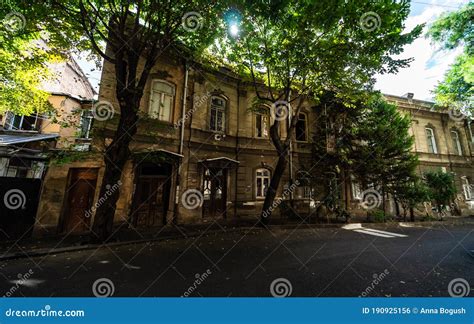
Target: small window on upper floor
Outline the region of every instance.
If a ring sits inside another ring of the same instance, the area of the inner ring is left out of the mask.
[[[457,155],[462,155],[462,149],[459,134],[457,131],[453,130],[451,132],[452,141],[454,150]]]
[[[154,118],[164,121],[171,122],[171,119],[174,101],[175,91],[174,85],[168,82],[161,80],[152,80],[151,90],[149,108],[149,115]]]
[[[268,138],[269,132],[269,116],[268,109],[264,108],[261,109],[261,110],[255,113],[255,137],[260,138]]]
[[[298,120],[296,124],[296,141],[306,142],[308,140],[307,123],[307,118],[306,114],[302,113],[301,112],[298,116]]]
[[[428,128],[425,128],[427,140],[428,148],[428,152],[430,153],[437,154],[438,152],[434,131],[432,128],[426,127]]]
[[[92,111],[88,110],[84,110],[81,112],[80,125],[79,134],[79,138],[87,139],[90,138],[90,133],[92,126],[93,116]]]
[[[227,102],[224,98],[217,96],[212,96],[211,99],[210,113],[210,117],[209,126],[210,130],[220,132],[225,132],[226,110],[226,106]]]

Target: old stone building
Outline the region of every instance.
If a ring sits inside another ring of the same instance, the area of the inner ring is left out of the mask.
[[[225,68],[214,70],[173,57],[163,57],[152,70],[142,101],[138,131],[131,145],[132,155],[126,165],[120,182],[108,189],[121,191],[114,220],[117,225],[140,228],[174,223],[181,224],[220,221],[232,222],[245,220],[254,222],[258,219],[277,158],[268,133],[273,118],[270,107],[263,105],[258,112],[249,110],[256,96],[252,84],[243,81],[233,72]],[[104,169],[102,153],[110,142],[119,113],[116,100],[113,65],[104,62],[99,99],[92,109],[95,115],[92,148],[88,155],[62,165],[49,167],[42,190],[42,200],[37,216],[36,234],[40,235],[71,232],[80,233],[87,231],[93,219],[95,210],[108,197],[98,197]],[[440,168],[455,174],[459,195],[458,202],[464,215],[472,213],[474,170],[472,163],[473,137],[469,122],[445,112],[434,111],[431,103],[413,99],[412,95],[401,97],[386,95],[387,100],[396,104],[402,112],[410,115],[413,119],[411,130],[416,139],[413,149],[420,156],[419,174],[428,169]],[[283,177],[277,197],[287,200],[292,198],[294,207],[302,216],[311,213],[317,204],[318,194],[303,180],[296,189],[289,190],[291,180],[299,179],[303,166],[311,163],[311,126],[315,119],[312,103],[307,102],[302,109],[292,143],[290,163]],[[360,205],[360,193],[357,184],[347,181],[341,185],[343,203],[356,215],[363,215]],[[276,208],[273,219],[285,219],[289,215]],[[107,117],[97,114],[98,109],[107,110]],[[286,130],[282,125],[281,136],[286,137]]]
[[[50,220],[57,227],[58,217],[55,210],[50,210],[49,201],[62,200],[64,191],[58,197],[53,193],[55,184],[50,180],[57,167],[51,166],[51,153],[67,150],[81,151],[89,150],[90,140],[90,130],[92,123],[91,109],[93,98],[96,94],[85,75],[76,62],[72,58],[67,61],[50,64],[52,78],[43,82],[42,89],[50,94],[48,99],[52,109],[47,111],[37,111],[30,115],[24,116],[8,112],[0,116],[0,196],[4,198],[0,204],[1,219],[0,224],[1,232],[0,239],[12,239],[29,235],[34,230],[42,227],[37,221],[41,215],[57,215]],[[64,184],[61,178],[60,186]],[[43,198],[40,202],[40,193]]]

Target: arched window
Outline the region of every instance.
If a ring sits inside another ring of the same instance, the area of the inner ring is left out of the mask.
[[[268,190],[270,183],[270,170],[263,168],[261,168],[256,170],[256,198],[265,198],[267,190]]]
[[[163,121],[171,122],[172,110],[174,101],[175,91],[175,87],[168,82],[161,80],[153,80],[152,82],[150,98],[149,110],[149,114],[152,118],[156,118]]]
[[[427,138],[428,150],[429,153],[437,154],[438,153],[435,136],[434,135],[434,131],[432,128],[426,127],[428,128],[425,128]]]
[[[224,132],[225,130],[226,110],[226,106],[227,102],[224,98],[217,96],[211,96],[210,117],[210,130],[220,132]]]
[[[460,141],[459,133],[457,131],[453,130],[452,129],[451,134],[452,139],[453,147],[457,155],[462,155],[462,149]]]
[[[262,107],[257,111],[255,113],[255,137],[260,138],[268,138],[269,132],[269,112],[268,108],[264,107]]]
[[[296,135],[296,141],[300,141],[305,142],[308,140],[307,135],[307,119],[306,114],[302,113],[301,112],[298,116],[298,120],[296,124],[296,131],[295,129]]]

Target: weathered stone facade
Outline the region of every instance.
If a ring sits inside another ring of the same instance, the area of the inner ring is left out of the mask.
[[[229,70],[210,71],[198,65],[191,66],[186,78],[186,63],[175,58],[164,57],[153,69],[141,103],[141,112],[145,116],[139,121],[138,131],[131,146],[132,157],[125,167],[120,185],[121,189],[115,217],[115,223],[138,227],[168,224],[172,222],[182,224],[219,220],[234,221],[242,220],[257,221],[262,208],[264,198],[260,193],[277,161],[276,152],[268,136],[262,130],[262,120],[271,121],[271,114],[261,120],[250,108],[256,96],[252,84],[244,82]],[[387,100],[396,103],[402,112],[410,115],[413,119],[411,130],[416,139],[413,149],[419,156],[421,162],[419,169],[420,175],[424,170],[442,167],[455,174],[463,215],[474,213],[463,197],[463,184],[474,182],[474,169],[472,163],[473,139],[465,119],[457,122],[445,112],[432,111],[432,103],[401,97],[386,95]],[[93,205],[99,201],[98,192],[104,167],[101,154],[112,136],[119,112],[115,96],[114,67],[106,62],[103,68],[99,101],[109,102],[115,108],[113,120],[95,121],[93,149],[90,156],[85,160],[49,169],[46,177],[42,195],[43,202],[38,215],[39,224],[44,228],[56,229],[68,216],[68,210],[64,202],[68,189],[68,180],[73,169],[97,169]],[[302,215],[312,212],[315,203],[312,191],[302,186],[288,192],[291,176],[294,180],[299,169],[311,162],[311,126],[316,118],[309,102],[302,107],[306,125],[305,139],[292,141],[292,166],[286,169],[276,197],[287,199],[292,195],[296,208]],[[148,115],[154,102],[151,97],[155,79],[159,86],[170,90],[171,102],[165,89],[159,91],[161,107],[170,106],[170,114],[160,111],[167,120],[159,120]],[[346,181],[342,186],[344,203],[356,215],[365,215],[351,191],[351,183]],[[434,129],[437,145],[437,153],[429,153],[426,135],[426,126]],[[462,153],[457,153],[449,136],[451,130],[457,130],[462,147]],[[278,219],[288,217],[276,207],[273,218]],[[193,194],[199,197],[197,204],[191,199]],[[281,135],[286,136],[285,127],[281,128]]]

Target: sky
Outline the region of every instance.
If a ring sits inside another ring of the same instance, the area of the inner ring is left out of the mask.
[[[426,26],[423,34],[411,44],[407,45],[400,57],[405,58],[413,57],[414,60],[409,67],[401,70],[396,74],[384,75],[377,75],[375,88],[386,94],[398,95],[402,95],[408,92],[414,93],[415,99],[427,100],[431,101],[433,96],[431,92],[438,82],[442,80],[445,73],[454,60],[457,55],[461,53],[461,49],[450,51],[443,51],[439,50],[439,45],[433,44],[423,35],[427,28]],[[455,10],[469,2],[468,0],[422,0],[411,2],[411,11],[409,16],[405,23],[406,29],[410,30],[417,25],[424,23],[428,26],[438,17],[443,13]],[[78,59],[79,64],[86,74],[94,87],[98,92],[100,79],[100,70],[95,69],[95,65],[84,59]]]

